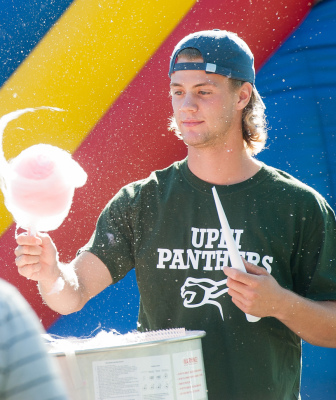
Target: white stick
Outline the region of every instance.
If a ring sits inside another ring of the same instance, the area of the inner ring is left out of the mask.
[[[214,186],[212,190],[220,222],[229,253],[231,262],[233,268],[237,269],[243,272],[247,272],[246,271],[245,267],[240,255],[235,241],[232,235],[228,221],[221,203],[216,189]],[[260,318],[247,314],[246,313],[246,317],[249,322],[256,322],[260,320]]]
[[[29,228],[27,231],[29,236],[36,236],[37,232],[35,228],[33,227]]]

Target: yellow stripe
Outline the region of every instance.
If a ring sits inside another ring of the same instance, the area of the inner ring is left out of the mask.
[[[13,75],[0,90],[0,115],[19,109],[30,107],[48,106],[57,107],[67,110],[63,113],[55,113],[43,110],[35,113],[29,113],[10,123],[5,131],[3,148],[7,159],[14,157],[24,149],[34,144],[43,142],[52,144],[72,152],[74,151],[119,95],[123,91],[197,0],[76,0]],[[0,197],[0,234],[13,222]],[[164,66],[168,68],[167,59]]]

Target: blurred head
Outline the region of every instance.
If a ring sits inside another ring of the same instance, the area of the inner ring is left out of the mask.
[[[212,31],[201,31],[187,36],[178,43],[174,50],[170,61],[169,76],[171,77],[173,73],[177,71],[198,70],[205,71],[206,74],[217,74],[228,77],[232,91],[238,91],[246,82],[252,86],[251,95],[249,102],[242,111],[242,127],[243,137],[246,148],[251,155],[256,154],[264,148],[267,136],[265,117],[264,111],[265,107],[254,85],[255,79],[254,60],[253,55],[246,43],[235,34],[227,31],[214,30]],[[172,117],[170,124],[170,129],[174,131],[179,138],[182,138],[174,116]]]

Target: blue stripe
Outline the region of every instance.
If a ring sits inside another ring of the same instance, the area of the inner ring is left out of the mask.
[[[0,0],[0,88],[18,67],[66,10],[74,0]]]
[[[336,94],[336,0],[329,0],[315,6],[301,25],[270,59],[257,74],[256,86],[264,100],[270,128],[269,135],[269,149],[262,152],[258,158],[266,163],[284,170],[290,173],[314,188],[325,197],[336,211],[336,114],[335,110]]]

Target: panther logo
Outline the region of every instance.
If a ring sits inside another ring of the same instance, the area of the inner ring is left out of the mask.
[[[181,289],[181,296],[184,300],[183,305],[187,308],[193,308],[200,307],[206,304],[210,304],[214,305],[218,308],[223,321],[224,319],[222,307],[220,303],[215,300],[229,291],[226,285],[227,279],[217,282],[207,278],[203,278],[199,279],[191,277],[188,277],[185,282]]]

